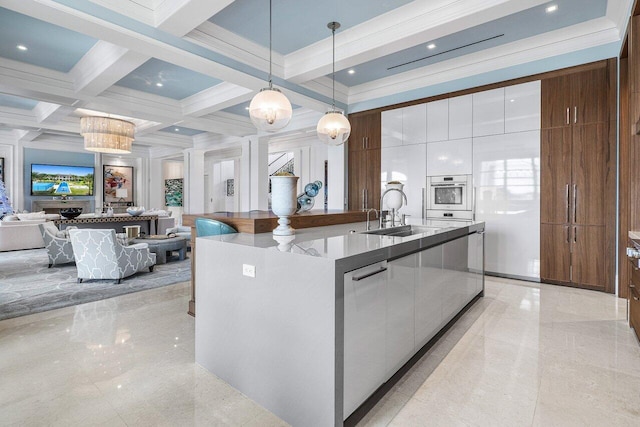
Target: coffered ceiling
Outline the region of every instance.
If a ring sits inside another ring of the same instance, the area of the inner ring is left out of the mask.
[[[134,119],[137,125],[136,147],[153,150],[152,155],[168,155],[193,146],[256,133],[245,108],[254,94],[266,84],[269,68],[268,0],[0,0],[0,136],[35,143],[52,135],[79,144],[79,117],[90,111]],[[378,0],[273,0],[273,81],[295,105],[294,120],[284,132],[310,129],[331,102],[332,42],[327,23],[335,19],[343,25],[336,33],[336,105],[351,111],[371,108],[618,55],[632,0]]]

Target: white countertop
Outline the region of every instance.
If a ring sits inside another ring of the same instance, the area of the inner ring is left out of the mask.
[[[240,233],[197,238],[219,241],[244,246],[291,253],[337,260],[411,242],[413,246],[420,247],[429,246],[429,238],[433,236],[442,235],[447,232],[468,227],[475,227],[485,223],[454,222],[448,223],[446,228],[442,226],[442,221],[433,222],[429,220],[413,220],[409,224],[429,227],[438,226],[423,233],[419,233],[404,237],[369,234],[362,234],[366,229],[366,222],[300,229],[292,236],[275,236],[271,233],[252,234],[246,233]],[[377,227],[377,223],[372,223],[372,228]]]

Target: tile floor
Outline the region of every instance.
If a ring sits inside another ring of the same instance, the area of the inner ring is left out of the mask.
[[[640,426],[640,347],[626,323],[626,302],[610,295],[561,287],[487,278],[485,298],[477,302],[359,424],[370,426],[585,426]],[[194,320],[185,314],[189,290],[185,283],[0,322],[0,425],[210,426],[219,425],[277,426],[287,424],[194,363]]]

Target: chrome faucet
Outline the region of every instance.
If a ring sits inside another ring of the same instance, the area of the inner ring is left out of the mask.
[[[369,231],[370,229],[370,218],[369,214],[371,211],[375,212],[376,216],[376,218],[378,218],[380,217],[377,210],[373,208],[367,210],[367,215],[366,230]]]
[[[405,205],[409,204],[408,203],[406,194],[401,189],[395,188],[387,188],[382,194],[380,200],[380,210],[381,214],[379,218],[380,220],[379,226],[382,228],[384,223],[382,213],[383,201],[386,194],[392,191],[400,192],[404,200]],[[395,226],[395,209],[391,209],[391,227]]]

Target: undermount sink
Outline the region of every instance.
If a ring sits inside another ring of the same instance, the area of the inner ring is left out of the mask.
[[[362,234],[369,234],[378,235],[393,236],[404,237],[414,235],[416,234],[431,233],[448,227],[421,226],[411,225],[405,225],[401,226],[371,230],[362,232]]]

